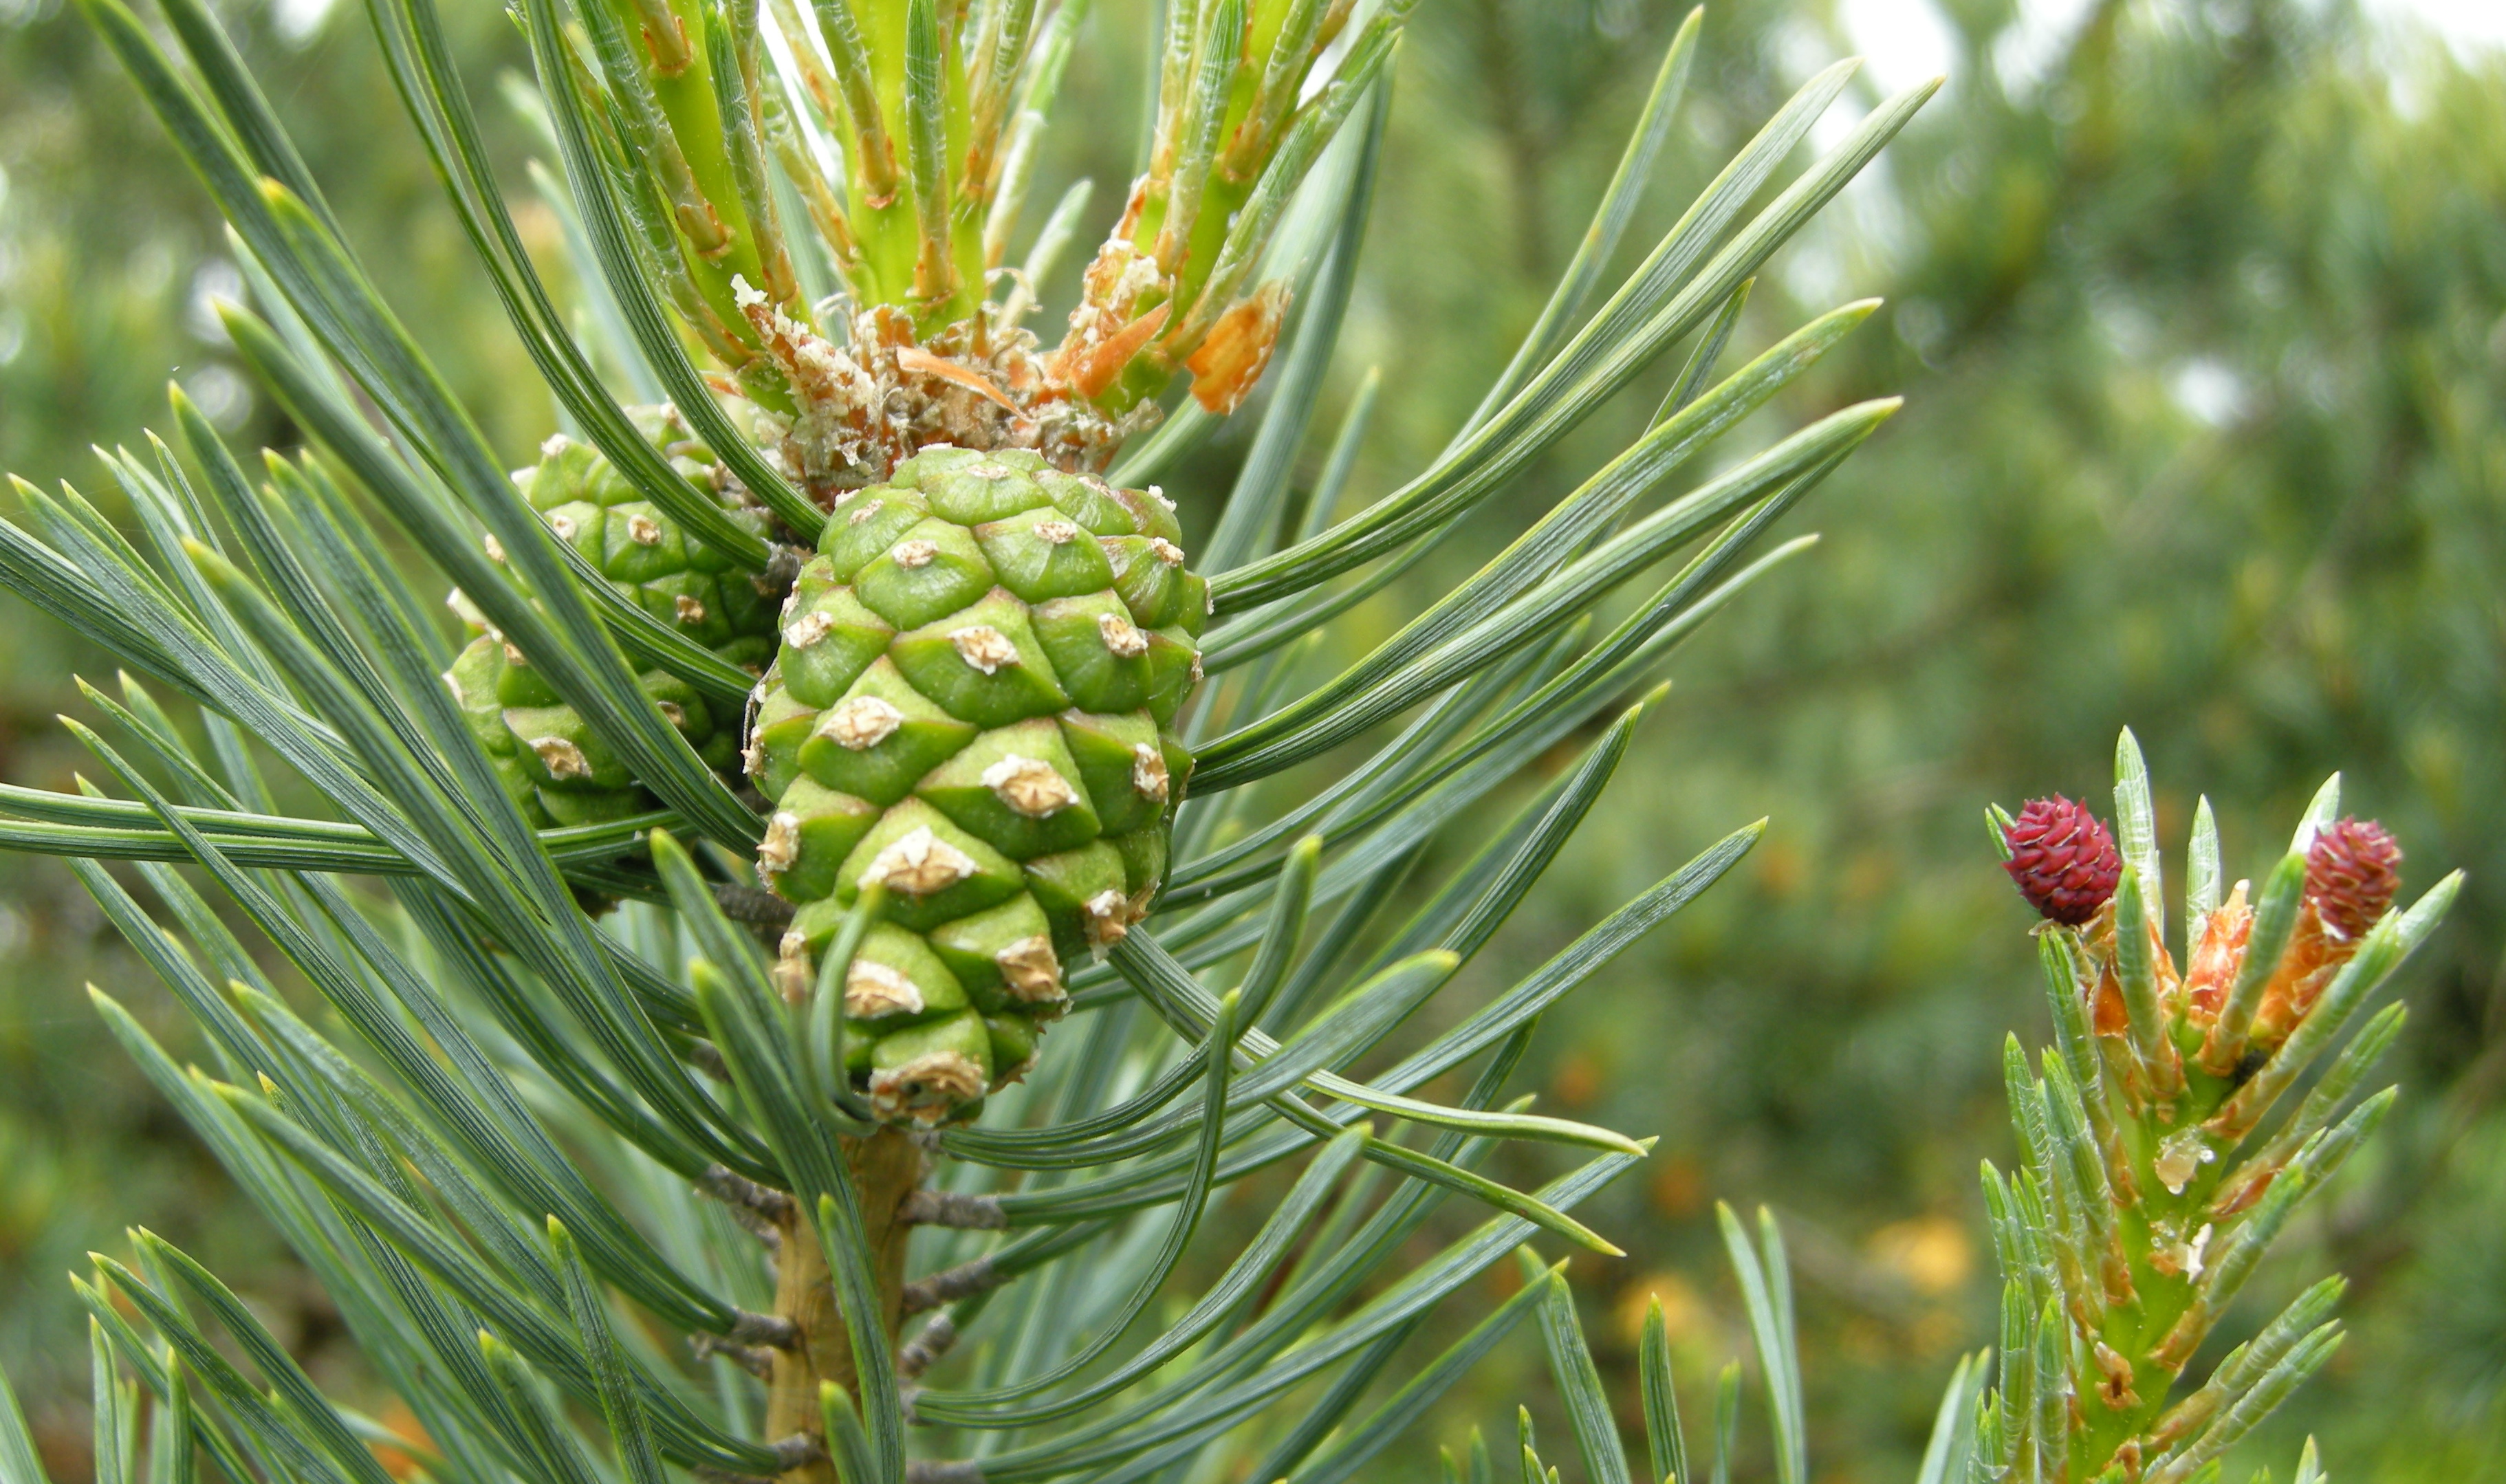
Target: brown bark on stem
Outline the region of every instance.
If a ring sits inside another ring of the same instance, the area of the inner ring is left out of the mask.
[[[786,1484],[840,1484],[825,1451],[818,1392],[821,1382],[832,1380],[857,1398],[862,1390],[816,1225],[795,1200],[781,1226],[775,1315],[793,1324],[798,1338],[792,1348],[775,1351],[769,1390],[766,1436],[780,1439],[804,1432],[822,1443],[816,1460],[777,1476]],[[911,1228],[901,1208],[921,1183],[923,1154],[907,1134],[890,1126],[865,1139],[844,1138],[841,1142],[860,1206],[881,1309],[882,1363],[891,1363],[901,1322],[906,1254]]]

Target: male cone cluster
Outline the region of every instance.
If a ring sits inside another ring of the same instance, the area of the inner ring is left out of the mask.
[[[773,591],[693,536],[644,496],[595,449],[558,435],[545,443],[539,463],[515,475],[516,482],[557,538],[575,548],[610,583],[647,612],[734,664],[758,673],[773,654],[775,618]],[[606,823],[659,806],[619,758],[531,664],[528,656],[494,630],[455,593],[452,604],[478,631],[445,678],[512,795],[538,829]],[[640,430],[694,487],[722,503],[734,519],[765,534],[770,519],[684,430],[674,409],[664,406],[631,410]],[[657,669],[640,676],[640,685],[705,761],[727,773],[737,763],[739,717],[708,701],[684,681]]]
[[[1119,940],[1164,880],[1171,813],[1192,760],[1169,727],[1200,673],[1198,639],[1209,605],[1206,583],[1186,571],[1173,511],[1161,497],[1060,472],[1033,452],[932,446],[898,465],[888,481],[842,496],[781,612],[780,647],[759,689],[743,765],[772,806],[756,861],[760,879],[799,909],[781,943],[776,977],[795,999],[814,984],[818,962],[866,887],[882,886],[885,905],[842,973],[846,1070],[881,1118],[929,1124],[974,1114],[985,1093],[1024,1072],[1043,1025],[1063,1009],[1065,964]]]

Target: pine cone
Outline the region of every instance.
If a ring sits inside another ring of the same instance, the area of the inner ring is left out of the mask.
[[[2388,831],[2377,822],[2345,817],[2317,831],[2309,848],[2305,889],[2324,925],[2347,939],[2358,938],[2381,919],[2397,894],[2402,851]]]
[[[780,650],[761,688],[745,766],[774,806],[758,859],[762,880],[799,909],[782,944],[780,974],[805,985],[867,880],[887,886],[886,919],[863,940],[843,982],[848,1068],[884,1118],[930,1123],[972,1116],[984,1094],[1022,1073],[1045,1024],[1063,1010],[1062,966],[1122,937],[1164,877],[1168,825],[1192,759],[1168,726],[1199,676],[1198,636],[1207,609],[1206,582],[1185,570],[1174,516],[1160,497],[1059,472],[1033,452],[932,446],[839,504],[783,614]]]
[[[518,484],[559,540],[573,546],[623,595],[734,665],[758,672],[775,653],[774,601],[753,581],[649,501],[594,448],[559,436],[547,442],[537,464],[515,475]],[[566,704],[522,653],[495,633],[481,631],[463,650],[445,678],[507,788],[535,828],[573,827],[618,819],[657,807],[657,802],[574,708]],[[739,720],[736,708],[710,704],[684,681],[656,669],[639,677],[642,688],[708,765],[728,775],[738,767]],[[764,534],[767,513],[719,491],[717,472],[667,406],[629,408],[639,430],[694,487],[722,503],[734,519]],[[485,621],[455,595],[454,606],[482,631]]]
[[[2112,897],[2120,877],[2121,860],[2109,829],[2085,806],[2058,795],[2028,801],[2004,834],[2012,856],[2003,866],[2031,906],[2051,921],[2076,926],[2086,922]]]

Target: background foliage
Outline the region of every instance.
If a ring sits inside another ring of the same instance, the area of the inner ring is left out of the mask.
[[[1765,418],[1771,427],[1893,389],[1910,407],[1796,517],[1828,540],[1697,641],[1611,798],[1473,974],[1519,972],[1713,837],[1763,812],[1775,824],[1747,868],[1623,960],[1537,1045],[1552,1109],[1665,1139],[1653,1161],[1584,1213],[1631,1255],[1576,1264],[1589,1332],[1626,1373],[1647,1292],[1665,1301],[1694,1411],[1741,1330],[1711,1225],[1712,1199],[1774,1204],[1793,1237],[1822,1478],[1907,1477],[1953,1357],[1987,1338],[1992,1311],[1974,1162],[2007,1153],[1996,1059],[2002,1027],[2040,1016],[2024,922],[1977,826],[1986,799],[2097,791],[2116,725],[2139,727],[2175,840],[2199,788],[2219,804],[2230,859],[2251,871],[2327,768],[2407,842],[2413,890],[2458,865],[2472,876],[2452,922],[2410,972],[2404,1104],[2278,1273],[2350,1272],[2356,1339],[2279,1422],[2267,1452],[2282,1465],[2310,1429],[2343,1478],[2506,1478],[2506,761],[2498,752],[2506,518],[2506,63],[2372,26],[2345,7],[2281,0],[2109,0],[2049,38],[1997,0],[1948,0],[1962,53],[1951,86],[1832,218],[1760,284],[1750,320],[1787,327],[1844,292],[1886,294],[1891,306]],[[1610,167],[1676,12],[1637,0],[1435,0],[1416,20],[1341,375],[1384,377],[1371,462],[1412,468],[1443,442],[1531,317]],[[287,439],[227,365],[202,300],[232,284],[212,216],[98,47],[53,0],[0,1],[0,467],[92,484],[85,442],[135,439],[169,369],[244,442]],[[103,1035],[78,992],[86,978],[165,1007],[56,866],[0,860],[0,1360],[24,1387],[59,1477],[85,1477],[83,1379],[63,1270],[139,1219],[245,1286],[318,1372],[347,1368],[331,1316]],[[502,328],[348,8],[329,18],[300,3],[231,16],[369,264],[518,462],[549,416]],[[1656,212],[1669,211],[1816,64],[1850,48],[1817,6],[1752,0],[1716,7]],[[18,611],[0,649],[0,777],[59,788],[73,763],[52,721],[95,654]],[[1102,146],[1052,163],[1113,194],[1135,122],[1117,48],[1064,95]],[[1436,1441],[1539,1392],[1537,1354],[1518,1341],[1446,1405]],[[515,58],[513,33],[483,5],[453,9],[473,77]],[[1630,436],[1652,404],[1632,395],[1556,456],[1558,477]],[[1220,443],[1178,484],[1219,487],[1236,451]],[[1417,580],[1440,589],[1475,552],[1466,538]],[[1533,511],[1562,493],[1535,472],[1519,498]],[[511,163],[527,141],[492,107]]]

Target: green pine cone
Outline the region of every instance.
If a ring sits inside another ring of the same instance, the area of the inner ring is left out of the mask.
[[[804,989],[864,885],[884,882],[887,906],[847,968],[843,988],[848,1069],[883,1118],[927,1124],[973,1115],[984,1095],[1024,1072],[1044,1025],[1061,1012],[1063,963],[1120,939],[1164,880],[1171,817],[1192,759],[1168,726],[1200,676],[1198,640],[1208,608],[1207,583],[1184,570],[1177,524],[1164,498],[1062,473],[1026,450],[978,452],[937,444],[898,466],[889,482],[844,496],[784,607],[780,649],[761,687],[744,765],[774,806],[758,857],[760,878],[798,908],[776,970],[790,991]]]
[[[545,443],[539,463],[514,476],[532,507],[625,596],[732,663],[757,674],[774,654],[774,597],[719,552],[687,534],[679,523],[648,501],[594,448],[558,435]],[[480,631],[445,677],[510,792],[538,829],[604,823],[654,808],[657,802],[517,649],[492,631],[455,596],[455,604]],[[642,684],[705,762],[729,774],[738,763],[740,717],[708,702],[685,682],[657,669],[640,677]],[[704,449],[691,440],[673,407],[630,408],[629,416],[682,477],[764,535],[770,527],[768,512],[748,505]]]

